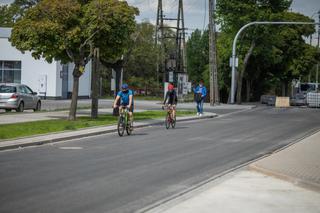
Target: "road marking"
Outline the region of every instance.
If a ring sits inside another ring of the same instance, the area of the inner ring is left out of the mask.
[[[80,150],[84,148],[82,147],[59,147],[59,149],[66,150]]]

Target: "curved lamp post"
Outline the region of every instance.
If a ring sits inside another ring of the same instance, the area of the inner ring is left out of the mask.
[[[251,22],[243,26],[238,32],[235,37],[233,42],[232,57],[232,70],[231,89],[231,98],[230,103],[233,104],[235,103],[235,83],[236,65],[236,47],[238,38],[242,31],[246,29],[248,27],[252,25],[317,25],[320,23],[310,22],[277,22],[261,21],[257,21],[255,22]]]

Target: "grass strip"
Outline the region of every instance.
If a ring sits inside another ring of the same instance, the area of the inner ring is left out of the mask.
[[[78,130],[84,128],[100,126],[104,126],[113,125],[117,123],[118,117],[110,115],[100,115],[98,119],[92,119],[89,117],[80,117],[75,121],[69,121],[66,119],[61,119],[40,121],[26,122],[23,123],[7,124],[0,125],[0,140],[31,136],[42,134],[52,133],[56,132]],[[134,113],[134,120],[137,121],[152,119],[164,118],[166,111],[145,111],[143,112],[138,112]],[[196,113],[193,111],[178,111],[176,116],[184,116],[193,115]]]

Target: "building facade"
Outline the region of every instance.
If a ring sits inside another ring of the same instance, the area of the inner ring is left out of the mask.
[[[66,99],[71,97],[71,95],[73,84],[73,78],[72,74],[74,66],[72,63],[66,64],[61,64],[60,62],[56,61],[49,63],[42,58],[37,60],[32,57],[31,52],[22,53],[10,44],[9,38],[11,34],[11,28],[0,28],[0,83],[19,83],[27,85],[41,96],[54,99]],[[83,74],[80,79],[79,93],[79,97],[87,98],[90,97],[91,89],[91,63],[88,63]]]

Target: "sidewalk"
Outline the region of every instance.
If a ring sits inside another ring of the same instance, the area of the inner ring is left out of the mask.
[[[101,134],[112,133],[117,131],[117,125],[111,126],[104,126],[88,128],[74,131],[68,131],[55,133],[36,136],[30,137],[22,138],[11,140],[0,141],[0,150],[5,150],[31,146],[57,142],[62,141],[80,138],[99,135]],[[146,127],[156,125],[160,125],[164,124],[164,119],[155,119],[153,120],[149,120],[134,122],[134,129]],[[193,116],[177,117],[177,122],[189,121],[203,119],[208,119],[213,118],[218,116],[214,113],[206,113],[203,117]]]
[[[285,149],[252,164],[244,170],[225,175],[214,183],[210,183],[190,193],[168,202],[148,212],[181,213],[192,213],[196,212],[203,213],[215,212],[222,213],[232,213],[236,212],[253,213],[320,213],[320,132],[319,132]]]

